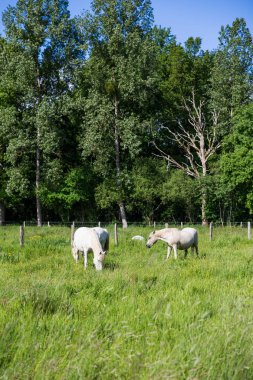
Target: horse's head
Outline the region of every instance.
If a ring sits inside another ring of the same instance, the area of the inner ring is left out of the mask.
[[[72,254],[76,262],[80,259],[79,258],[78,250],[73,243],[72,247],[71,252],[72,250]]]
[[[99,253],[96,257],[94,255],[94,259],[93,262],[95,266],[96,270],[102,270],[103,268],[103,261],[105,256],[105,252],[103,251]]]
[[[155,244],[158,239],[158,237],[156,235],[156,231],[154,231],[151,233],[150,234],[147,241],[146,246],[147,248],[151,248],[153,245],[154,244]]]

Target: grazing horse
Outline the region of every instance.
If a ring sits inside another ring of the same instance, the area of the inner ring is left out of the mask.
[[[79,251],[83,252],[84,260],[84,269],[88,268],[87,267],[87,255],[89,251],[92,251],[94,256],[93,262],[97,270],[102,270],[105,252],[104,252],[96,232],[93,228],[81,227],[75,231],[72,246],[72,254],[77,263],[79,260]]]
[[[100,227],[95,227],[92,229],[96,232],[99,239],[99,240],[104,252],[106,253],[109,249],[109,235],[108,230]]]
[[[177,249],[185,251],[185,258],[188,252],[188,248],[191,247],[191,252],[193,253],[195,248],[197,257],[198,255],[198,233],[196,229],[192,228],[185,228],[181,230],[174,228],[167,228],[156,231],[153,231],[149,236],[146,245],[147,248],[151,248],[152,245],[158,241],[156,240],[162,240],[168,244],[167,256],[167,260],[169,258],[172,247],[174,251],[174,256],[176,260],[177,257]]]

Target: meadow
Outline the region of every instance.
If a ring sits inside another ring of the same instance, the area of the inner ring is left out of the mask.
[[[100,272],[96,272],[92,264],[92,255],[90,255],[88,269],[84,271],[82,262],[76,265],[70,251],[70,227],[25,227],[25,246],[19,247],[19,226],[0,227],[0,379],[176,379],[253,379],[253,240],[248,240],[245,228],[214,228],[214,239],[210,242],[208,228],[199,227],[199,258],[190,255],[185,259],[182,251],[176,261],[173,256],[166,261],[166,245],[160,241],[149,250],[142,241],[131,241],[131,237],[138,234],[147,237],[152,228],[133,226],[124,231],[119,228],[119,246],[114,246],[112,226],[107,227],[111,233],[110,250],[106,257],[105,268]]]

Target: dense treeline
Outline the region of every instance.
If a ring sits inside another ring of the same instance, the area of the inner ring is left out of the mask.
[[[177,220],[194,222],[207,220],[246,220],[253,214],[253,50],[252,37],[244,19],[236,19],[233,24],[221,28],[216,51],[202,51],[200,38],[189,38],[182,47],[169,29],[154,26],[153,13],[150,0],[92,0],[91,11],[71,20],[67,0],[18,0],[16,6],[7,8],[2,15],[6,34],[0,40],[0,224],[7,220],[36,220],[39,226],[43,220],[120,220],[127,227],[127,220]]]

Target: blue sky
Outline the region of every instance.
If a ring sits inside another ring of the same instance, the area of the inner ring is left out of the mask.
[[[171,28],[172,33],[176,35],[177,41],[183,44],[190,36],[202,38],[202,48],[211,50],[216,48],[218,44],[218,39],[219,31],[222,25],[232,24],[236,17],[241,17],[245,18],[248,27],[253,35],[253,0],[165,0],[152,0],[152,5],[154,10],[155,24]],[[72,16],[82,13],[83,10],[89,10],[90,0],[69,0],[69,8]],[[14,6],[17,0],[0,0],[0,14],[9,4]],[[3,34],[3,27],[0,21],[0,33]]]

